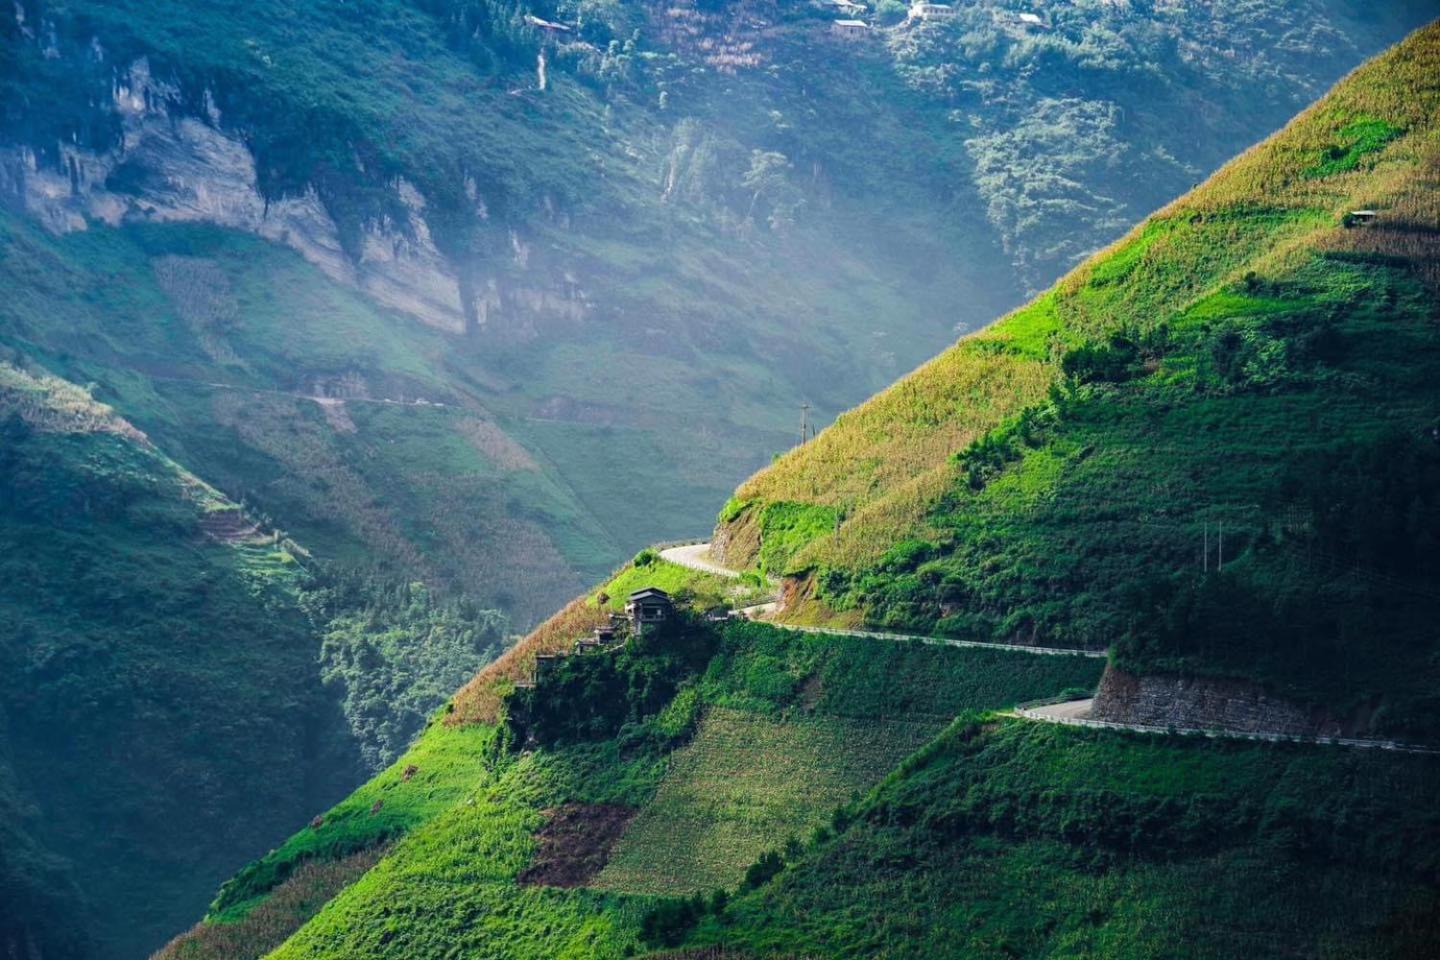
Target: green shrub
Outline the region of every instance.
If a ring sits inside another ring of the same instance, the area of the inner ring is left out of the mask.
[[[1339,130],[1340,142],[1324,149],[1315,163],[1304,171],[1305,176],[1312,178],[1328,177],[1356,169],[1366,157],[1381,150],[1390,142],[1404,133],[1404,128],[1381,119],[1372,117],[1354,120]]]

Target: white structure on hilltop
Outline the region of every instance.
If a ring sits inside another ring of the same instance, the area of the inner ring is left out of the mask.
[[[864,21],[849,19],[837,20],[832,23],[832,33],[847,39],[857,39],[865,37],[868,33],[869,27]]]
[[[917,0],[909,7],[909,18],[918,20],[949,19],[955,15],[955,8],[948,4],[924,2],[924,0]]]

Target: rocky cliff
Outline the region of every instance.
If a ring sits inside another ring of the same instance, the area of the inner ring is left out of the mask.
[[[1361,732],[1362,722],[1342,723],[1322,710],[1307,710],[1267,693],[1261,685],[1244,680],[1163,675],[1136,676],[1109,666],[1103,676],[1089,718],[1116,723],[1168,727],[1210,729],[1303,736],[1338,736]]]
[[[225,129],[222,115],[207,92],[205,117],[184,114],[180,88],[153,77],[148,58],[139,58],[118,74],[112,93],[114,115],[119,118],[124,138],[110,150],[96,150],[62,144],[59,165],[42,164],[33,149],[23,144],[0,149],[0,198],[60,234],[87,229],[92,223],[114,226],[130,222],[202,222],[243,230],[289,246],[334,279],[361,290],[378,302],[438,328],[463,332],[466,313],[454,268],[435,246],[425,215],[428,202],[416,187],[401,177],[394,185],[397,215],[364,225],[358,259],[346,254],[337,225],[313,189],[297,197],[266,201],[259,188],[255,158],[238,133]]]

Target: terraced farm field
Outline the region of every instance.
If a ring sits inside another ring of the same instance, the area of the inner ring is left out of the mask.
[[[595,885],[626,892],[681,894],[736,885],[755,858],[785,837],[800,839],[827,820],[834,807],[873,787],[901,760],[939,732],[944,720],[853,720],[830,717],[776,720],[739,710],[712,707],[693,742],[676,755],[654,801],[635,819]]]

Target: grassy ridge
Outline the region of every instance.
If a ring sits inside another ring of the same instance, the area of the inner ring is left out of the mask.
[[[209,918],[222,923],[238,920],[254,909],[260,899],[289,878],[299,866],[313,860],[334,861],[380,845],[439,815],[476,786],[485,770],[493,732],[482,727],[449,727],[435,723],[433,731],[422,737],[391,766],[319,817],[319,823],[289,838],[283,845],[245,868],[224,884],[211,907]]]
[[[1059,645],[1119,646],[1123,666],[1142,672],[1208,673],[1257,679],[1303,703],[1324,707],[1347,724],[1403,736],[1433,737],[1432,639],[1424,625],[1440,510],[1430,491],[1436,464],[1428,433],[1440,419],[1440,342],[1435,335],[1440,216],[1433,197],[1440,146],[1437,32],[1433,25],[1357,72],[1275,137],[1243,155],[1028,306],[953,348],[742,485],[715,532],[732,562],[775,567],[775,553],[798,579],[796,617],[841,615],[899,629]],[[804,539],[766,534],[766,516],[781,509],[838,511],[839,523]],[[1362,207],[1382,210],[1375,225],[1347,225],[1346,212]],[[1224,525],[1226,575],[1204,577],[1207,538],[1213,574]]]
[[[589,597],[588,603],[599,606],[602,595],[609,599],[602,605],[610,612],[623,612],[627,596],[637,590],[654,587],[665,591],[683,602],[691,603],[700,608],[723,605],[728,601],[738,599],[738,594],[746,589],[744,585],[728,578],[682,566],[659,558],[658,554],[647,548]]]
[[[469,798],[417,827],[274,954],[294,958],[445,955],[602,957],[716,948],[756,956],[1421,957],[1433,942],[1440,830],[1431,808],[1440,770],[1432,756],[1055,728],[983,711],[1094,682],[1096,661],[788,633],[757,623],[651,639],[617,657],[562,665],[555,680],[571,718],[551,740],[519,753],[497,752]],[[973,339],[781,461],[726,506],[718,539],[736,555],[805,576],[811,602],[945,633],[1115,645],[1118,661],[1141,667],[1262,675],[1301,698],[1326,695],[1337,708],[1371,708],[1393,730],[1424,722],[1431,645],[1415,632],[1423,604],[1405,599],[1431,567],[1435,404],[1433,231],[1439,26],[1415,36],[1200,192],[1144,227],[1012,319]],[[740,875],[761,834],[814,828],[791,845],[777,834],[733,889],[707,900],[517,885],[547,805],[618,802],[641,810],[601,881],[629,890],[687,890]],[[514,698],[513,685],[537,653],[566,645],[601,613],[580,599],[458,694],[452,727],[491,736],[508,703],[536,709],[544,683]],[[842,759],[839,731],[963,715],[819,823],[820,807],[796,783],[828,800],[882,770],[875,738]],[[1172,576],[1195,565],[1194,533],[1226,522],[1226,572]],[[1340,214],[1370,204],[1393,211],[1377,230],[1345,230]],[[806,473],[806,458],[827,452],[844,469]],[[650,703],[656,689],[675,690],[669,705]]]
[[[405,221],[401,181],[418,185],[433,215],[426,227],[455,267],[482,289],[488,323],[471,338],[448,337],[381,313],[285,252],[223,231],[156,224],[58,237],[5,220],[3,342],[100,393],[173,457],[293,531],[321,556],[477,592],[529,622],[680,516],[694,517],[785,435],[796,402],[839,408],[930,350],[937,335],[1013,303],[1022,282],[999,270],[1022,230],[994,240],[977,211],[1069,211],[1044,234],[1089,244],[1146,201],[1128,157],[1188,155],[1154,182],[1185,182],[1253,129],[1309,83],[1415,14],[1333,14],[1347,4],[1235,3],[1173,18],[1076,6],[1040,37],[996,26],[991,7],[964,8],[951,28],[894,34],[884,50],[829,47],[825,14],[799,3],[733,11],[744,21],[775,18],[756,48],[761,69],[743,72],[687,35],[688,13],[609,4],[534,10],[584,23],[579,45],[550,51],[551,91],[530,88],[541,43],[514,5],[451,0],[364,0],[360,3],[24,1],[0,18],[0,129],[12,164],[18,142],[63,175],[67,151],[122,142],[114,98],[132,60],[145,56],[172,116],[219,124],[254,150],[259,188],[270,201],[315,190],[352,258],[367,224]],[[115,704],[132,692],[149,722],[191,736],[172,711],[210,703],[220,732],[187,744],[229,758],[246,753],[233,741],[274,744],[315,708],[304,755],[261,756],[264,769],[307,772],[257,778],[234,807],[210,794],[182,815],[217,825],[230,849],[251,809],[297,824],[330,798],[311,792],[330,765],[325,746],[351,742],[328,706],[311,698],[313,644],[287,589],[295,557],[263,547],[137,550],[128,535],[46,538],[36,522],[10,552],[41,629],[20,625],[19,709],[58,720],[30,742],[67,746],[65,721],[103,719],[125,746],[152,743],[115,720]],[[130,823],[175,801],[174,781],[218,784],[181,759],[145,756],[110,781],[122,795],[49,820]],[[174,531],[189,548],[190,525],[131,485],[145,467],[61,483],[52,511],[134,508],[124,532]],[[375,605],[346,623],[325,673],[350,681],[378,654],[387,682],[426,662],[390,656],[415,634],[378,627],[396,608]],[[842,511],[771,510],[767,568],[784,570]],[[1364,167],[1405,140],[1359,119],[1305,167]],[[125,937],[168,923],[155,906],[180,900],[135,884],[102,908]],[[345,702],[352,733],[434,691],[375,683]],[[100,851],[95,862],[138,878],[178,876],[127,843]],[[128,150],[106,185],[122,192],[168,176]],[[457,702],[456,718],[497,718],[504,682]],[[1011,345],[1019,357],[1044,358],[1051,319],[1041,315]],[[133,599],[164,618],[147,633],[142,610],[115,632],[93,627]],[[134,691],[120,664],[156,637],[185,639],[172,654],[134,657]],[[1336,40],[1313,67],[1315,47],[1290,33],[1294,21]],[[1033,202],[1032,184],[1086,183],[1080,194]],[[1070,252],[1019,253],[1031,278]],[[111,452],[69,440],[62,455],[106,464]],[[1195,103],[1215,104],[1224,129],[1168,122],[1202,116]],[[1217,70],[1205,40],[1241,40]],[[636,470],[667,490],[663,497],[634,497]],[[437,641],[431,662],[483,652]],[[1184,60],[1172,83],[1135,76]],[[716,35],[732,30],[723,13],[696,13]],[[1040,175],[1025,176],[1013,153],[1036,153]],[[366,403],[416,394],[448,405]],[[401,724],[380,738],[389,751],[414,728]],[[210,641],[226,658],[183,662]],[[180,626],[177,611],[199,606],[207,618]],[[309,399],[332,390],[354,398],[343,405]],[[1177,37],[1200,57],[1171,57]],[[56,679],[79,663],[85,683]],[[1077,131],[1070,110],[1096,119]],[[523,674],[524,652],[503,669]]]
[[[1228,290],[1243,271],[1266,266],[1284,274],[1309,247],[1334,244],[1339,214],[1370,194],[1394,197],[1394,178],[1421,176],[1433,149],[1436,106],[1432,26],[1360,71],[1270,140],[1234,160],[1201,187],[1163,209],[1129,235],[1063,279],[1053,291],[964,341],[840,419],[810,445],[793,451],[740,486],[736,497],[742,501],[819,503],[855,511],[882,509],[887,498],[904,499],[903,480],[943,465],[946,457],[1039,399],[1060,374],[1059,361],[1066,348],[1119,331],[1139,335],[1169,321],[1200,298]],[[908,518],[911,526],[882,530],[855,523],[835,538],[838,544],[812,557],[855,563],[914,531],[924,515]],[[1389,130],[1407,132],[1397,143],[1393,134],[1355,157],[1353,163],[1319,177],[1306,174],[1357,123],[1384,123]],[[1395,211],[1401,226],[1417,212],[1403,207]],[[875,546],[860,547],[866,531],[888,535],[869,538]],[[1376,172],[1382,149],[1387,162]]]
[[[1199,958],[1288,956],[1296,949],[1326,958],[1425,955],[1437,873],[1435,816],[1412,799],[1433,790],[1440,772],[1432,758],[1309,746],[1260,744],[1076,730],[969,712],[870,787],[902,750],[926,740],[923,702],[879,725],[867,711],[898,709],[881,694],[867,703],[846,693],[869,688],[864,659],[844,649],[853,638],[800,637],[757,624],[735,624],[694,690],[711,708],[692,741],[670,757],[636,727],[616,741],[581,742],[520,754],[494,753],[463,802],[423,823],[280,948],[274,957],[428,956],[458,948],[496,957],[629,956],[670,946],[723,947],[742,956],[936,956],[962,949],[977,956],[1170,955]],[[546,807],[574,803],[626,803],[642,810],[596,882],[609,890],[516,887]],[[979,689],[1011,687],[996,703],[1054,688],[1052,658],[919,646],[914,652],[939,691],[965,676]],[[679,925],[657,923],[676,902],[635,893],[681,891],[733,883],[728,898],[709,900]],[[814,678],[778,694],[770,681],[787,664],[806,663]],[[823,688],[860,713],[850,720],[829,713]],[[765,871],[745,870],[745,857],[768,848]],[[956,692],[960,702],[987,702],[987,695]],[[1096,664],[1076,658],[1093,679]]]
[[[306,862],[276,887],[272,895],[241,916],[214,922],[202,922],[173,940],[154,955],[159,960],[221,960],[243,956],[258,957],[277,947],[297,928],[312,917],[331,899],[375,865],[384,853],[385,846],[366,847],[341,859]]]

